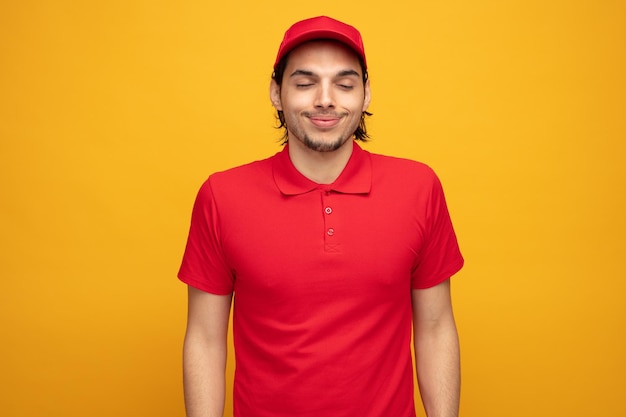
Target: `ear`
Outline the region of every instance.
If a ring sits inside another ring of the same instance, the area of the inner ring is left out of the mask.
[[[362,111],[365,112],[369,106],[371,99],[371,95],[370,82],[368,78],[364,87],[364,101]]]
[[[280,95],[280,87],[275,80],[272,79],[270,85],[270,100],[272,104],[278,111],[282,111],[282,107]]]

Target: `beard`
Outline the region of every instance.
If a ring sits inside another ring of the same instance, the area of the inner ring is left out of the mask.
[[[312,128],[309,130],[299,121],[297,116],[290,117],[287,113],[285,116],[287,130],[289,134],[288,139],[294,139],[299,141],[307,148],[313,151],[325,153],[335,151],[339,149],[354,136],[354,133],[358,127],[359,120],[348,120],[349,126],[339,129],[334,133],[327,132],[325,133],[317,132]],[[349,118],[350,114],[346,112],[341,112],[321,111],[319,112],[303,112],[302,115],[306,117],[321,116],[325,115],[342,118]],[[334,137],[327,135],[337,135]]]
[[[333,141],[329,142],[320,141],[310,137],[310,136],[305,134],[302,141],[306,147],[314,151],[319,152],[332,152],[337,150],[346,143],[350,136],[340,137]]]

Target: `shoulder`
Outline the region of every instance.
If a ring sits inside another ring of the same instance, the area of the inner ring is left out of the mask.
[[[428,165],[422,162],[417,161],[405,158],[371,153],[372,167],[374,177],[380,179],[403,183],[408,182],[417,182],[422,184],[427,183],[439,182],[435,171]]]
[[[261,182],[265,182],[272,177],[272,161],[276,155],[270,157],[248,163],[221,171],[213,172],[204,183],[203,188],[209,187],[214,190],[224,189],[236,192],[239,188],[253,186]]]
[[[218,182],[230,182],[247,181],[252,180],[265,173],[271,174],[272,166],[271,162],[275,155],[264,159],[251,162],[225,170],[216,172],[209,176],[209,181]]]
[[[263,192],[264,189],[273,184],[272,173],[272,161],[276,155],[267,158],[213,173],[205,180],[200,189],[199,194],[211,198],[225,198],[247,196],[254,197],[256,193]]]

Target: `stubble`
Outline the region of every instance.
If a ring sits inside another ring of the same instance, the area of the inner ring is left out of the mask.
[[[349,140],[350,136],[344,137],[340,137],[336,140],[331,142],[327,142],[316,140],[305,134],[302,141],[306,147],[314,151],[319,152],[332,152],[337,150],[340,148]]]

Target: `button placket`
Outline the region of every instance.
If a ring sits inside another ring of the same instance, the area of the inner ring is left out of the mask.
[[[324,213],[326,216],[326,223],[327,227],[326,229],[326,233],[329,237],[335,234],[335,230],[332,226],[328,227],[329,224],[330,226],[329,216],[333,213],[333,209],[328,204],[324,209]],[[326,203],[328,203],[327,200]]]
[[[334,210],[331,196],[333,195],[327,190],[322,193],[321,203],[322,203],[321,207],[323,212],[324,222],[324,233],[325,251],[330,252],[338,252],[336,232],[336,225],[334,221],[335,220],[333,214]]]

